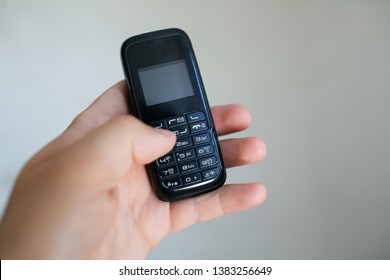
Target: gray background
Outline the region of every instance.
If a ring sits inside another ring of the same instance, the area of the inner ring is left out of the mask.
[[[120,45],[127,37],[143,32],[169,27],[180,27],[187,31],[192,39],[211,104],[238,103],[246,105],[252,112],[254,122],[248,131],[238,135],[258,135],[268,143],[268,155],[265,162],[229,171],[229,182],[262,181],[268,188],[269,196],[265,204],[257,208],[198,225],[168,238],[150,254],[150,258],[223,259],[376,259],[390,258],[390,126],[390,1],[105,1],[0,1],[0,174],[1,208],[3,208],[17,173],[28,158],[65,128],[76,114],[82,110],[107,88],[123,77],[119,56]]]

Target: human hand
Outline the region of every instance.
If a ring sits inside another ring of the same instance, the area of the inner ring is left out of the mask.
[[[79,115],[61,135],[36,154],[24,167],[17,180],[7,208],[0,226],[0,259],[85,259],[94,258],[113,259],[142,259],[168,235],[198,223],[230,213],[244,210],[262,203],[266,197],[266,188],[258,183],[236,184],[225,185],[217,190],[194,198],[169,203],[158,200],[152,191],[144,165],[167,153],[175,143],[175,135],[167,131],[154,129],[142,123],[128,114],[125,82],[121,81],[101,95],[92,105]],[[264,158],[266,151],[265,145],[259,138],[226,139],[220,142],[225,164],[227,168],[257,162]],[[228,105],[211,108],[218,135],[225,135],[244,130],[249,126],[251,119],[249,112],[239,105]]]

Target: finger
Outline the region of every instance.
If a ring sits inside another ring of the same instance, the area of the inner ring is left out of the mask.
[[[217,106],[212,107],[212,113],[213,119],[215,123],[217,132],[220,136],[244,130],[250,126],[251,120],[251,116],[248,110],[244,107],[240,105],[236,104],[231,104],[227,105]]]
[[[221,216],[227,214],[242,211],[257,206],[265,201],[267,194],[266,189],[263,185],[256,183],[249,183],[247,184],[237,184],[227,185],[215,191],[195,198],[171,203],[171,233],[176,232],[200,222],[210,220]]]
[[[267,151],[266,145],[263,140],[256,137],[249,137],[243,138],[220,140],[220,144],[221,148],[225,166],[227,168],[244,165],[261,161],[265,158]]]
[[[144,124],[130,115],[126,115],[117,117],[107,123],[92,131],[87,135],[72,145],[62,150],[58,156],[56,154],[50,158],[46,164],[48,167],[53,166],[52,172],[57,172],[58,184],[69,186],[90,186],[95,190],[101,187],[110,187],[116,183],[126,172],[132,164],[138,164],[143,165],[149,163],[168,152],[174,145],[176,138],[174,133],[164,130],[158,130]]]

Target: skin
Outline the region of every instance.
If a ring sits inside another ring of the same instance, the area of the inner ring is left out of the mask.
[[[197,197],[171,203],[159,201],[152,191],[145,169],[145,165],[165,154],[175,145],[175,135],[168,131],[149,127],[129,114],[125,81],[121,81],[103,93],[100,97],[75,119],[63,133],[40,151],[26,164],[18,177],[7,208],[0,226],[0,259],[142,259],[167,236],[201,222],[216,218],[226,214],[245,210],[261,204],[266,199],[266,188],[258,183],[233,184],[225,185],[217,190]],[[258,162],[265,157],[266,147],[263,141],[254,137],[221,140],[221,147],[226,167],[233,167]],[[244,130],[249,126],[251,119],[249,112],[242,106],[233,104],[211,108],[218,133],[220,136]]]

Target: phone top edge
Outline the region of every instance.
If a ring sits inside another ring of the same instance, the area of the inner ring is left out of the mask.
[[[141,34],[136,35],[126,39],[122,45],[121,49],[122,55],[128,46],[139,43],[154,39],[157,37],[163,38],[164,37],[177,36],[177,35],[185,37],[188,41],[190,41],[189,37],[186,32],[181,29],[177,28],[167,28],[169,29],[165,29],[154,31],[148,32]]]

